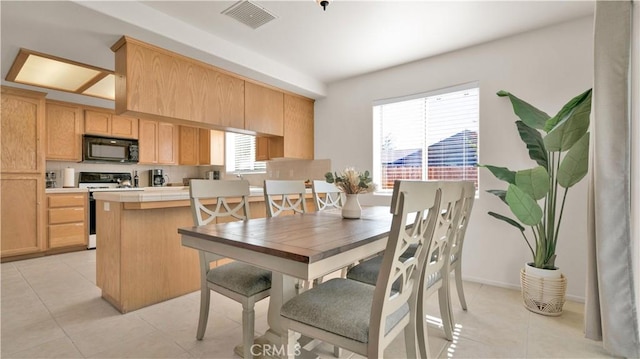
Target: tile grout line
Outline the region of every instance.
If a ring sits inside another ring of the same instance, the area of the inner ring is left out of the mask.
[[[26,278],[23,272],[19,267],[14,265],[14,267],[21,277],[26,284],[27,284],[38,300],[48,312],[51,320],[53,320],[57,327],[63,332],[65,336],[72,344],[74,348],[83,358],[87,357],[82,353],[68,333],[60,324],[57,319],[53,314],[38,292],[33,286],[31,282]],[[32,349],[60,338],[55,338],[23,349],[10,354],[18,353],[25,350]],[[61,263],[73,269],[73,268],[66,263],[58,259],[57,262]]]

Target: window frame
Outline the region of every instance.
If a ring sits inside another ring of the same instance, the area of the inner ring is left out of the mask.
[[[261,174],[266,173],[266,161],[255,161],[255,136],[245,134],[230,132],[226,132],[225,137],[225,172],[235,174]],[[248,162],[253,163],[253,169],[249,170],[245,169],[239,170],[236,169],[236,151],[235,142],[236,144],[235,136],[249,136],[253,138],[252,145],[253,145],[249,152],[252,157]],[[256,164],[257,163],[259,168],[256,169]],[[229,136],[234,136],[233,139]]]
[[[466,90],[477,90],[477,127],[474,129],[476,138],[475,141],[476,148],[475,153],[476,164],[479,163],[480,101],[480,90],[479,81],[475,81],[435,90],[398,97],[383,99],[373,101],[372,108],[373,145],[372,150],[373,156],[373,162],[372,173],[374,182],[378,184],[377,188],[373,195],[391,196],[393,189],[383,189],[382,182],[382,174],[383,170],[382,157],[382,131],[380,122],[385,120],[376,118],[376,107],[383,105],[392,104],[419,99],[424,99]],[[428,147],[434,144],[427,145],[426,139],[422,146],[422,152],[426,155],[422,155],[422,163],[421,174],[422,180],[429,180],[428,167],[426,163],[429,161]],[[478,171],[475,178],[476,188],[479,189],[480,177]],[[476,197],[478,196],[478,192],[476,192]],[[427,130],[424,131],[426,136]]]

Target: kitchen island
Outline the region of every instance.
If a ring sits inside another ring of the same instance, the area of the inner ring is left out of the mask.
[[[193,226],[188,187],[162,187],[128,192],[97,192],[93,194],[96,201],[96,231],[97,235],[96,256],[96,284],[102,291],[102,297],[123,313],[131,311],[198,290],[200,286],[199,259],[197,251],[190,248],[182,247],[177,228]],[[249,199],[251,218],[265,217],[266,212],[262,188],[252,188]],[[307,194],[307,210],[313,210],[311,194]],[[214,265],[220,265],[230,260],[223,259]],[[211,200],[210,204],[215,204],[216,200]]]

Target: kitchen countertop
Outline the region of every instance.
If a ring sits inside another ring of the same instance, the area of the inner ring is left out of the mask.
[[[84,188],[46,188],[45,191],[46,194],[65,193],[84,193],[88,192],[88,190]]]
[[[98,200],[117,202],[151,202],[172,201],[189,200],[189,187],[170,186],[172,187],[149,187],[143,188],[143,191],[101,192],[94,192],[93,197]],[[263,197],[263,187],[250,187],[250,197]],[[306,193],[311,193],[310,188]]]

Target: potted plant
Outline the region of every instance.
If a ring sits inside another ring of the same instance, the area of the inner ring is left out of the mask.
[[[532,254],[532,260],[521,272],[521,280],[524,304],[528,309],[542,314],[553,315],[561,315],[566,287],[566,279],[560,273],[555,263],[556,251],[568,189],[584,178],[588,170],[589,144],[589,119],[591,108],[591,88],[570,100],[553,118],[507,91],[500,91],[496,94],[501,97],[508,97],[519,120],[515,122],[519,136],[526,146],[530,157],[538,165],[532,168],[514,171],[507,168],[489,165],[480,165],[486,168],[497,178],[507,183],[507,190],[489,190],[488,192],[497,196],[508,206],[515,218],[493,212],[488,214],[513,226],[521,233]]]
[[[358,219],[361,215],[361,207],[358,198],[358,194],[365,193],[369,193],[375,191],[375,184],[373,184],[369,171],[365,171],[364,173],[359,172],[352,167],[348,167],[341,173],[336,172],[334,173],[328,172],[325,174],[325,178],[328,183],[335,183],[336,187],[342,191],[346,196],[346,200],[342,208],[342,214],[343,218],[352,219]]]

